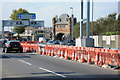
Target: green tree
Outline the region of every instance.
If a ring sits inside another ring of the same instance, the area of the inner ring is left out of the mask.
[[[111,13],[113,14],[109,14],[108,16],[100,18],[98,20],[91,22],[90,23],[90,35],[106,35],[104,34],[109,35],[116,35],[120,34],[120,14],[117,21],[116,15],[118,14],[114,13]],[[80,22],[78,22],[74,27],[74,37],[77,38],[81,35],[79,35],[80,31]],[[86,36],[86,23],[84,23],[83,32],[84,30],[84,36]]]
[[[74,38],[78,38],[80,34],[80,22],[79,22],[75,24],[74,29],[74,33],[73,34]]]
[[[18,14],[21,13],[30,13],[25,9],[20,8],[17,10],[13,10],[11,15],[10,16],[11,20],[21,20],[17,18]],[[25,31],[25,27],[14,27],[13,31],[19,34],[17,35],[20,36],[18,35],[24,32]]]

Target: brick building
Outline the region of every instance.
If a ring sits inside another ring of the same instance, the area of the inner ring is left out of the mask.
[[[56,40],[62,40],[63,35],[66,36],[67,39],[71,39],[72,34],[71,31],[72,31],[71,24],[72,26],[71,21],[71,16],[70,18],[68,14],[63,14],[59,17],[57,16],[53,17],[52,22],[53,34],[53,38],[51,39]],[[75,25],[77,21],[77,20],[73,15],[73,19],[74,25]]]

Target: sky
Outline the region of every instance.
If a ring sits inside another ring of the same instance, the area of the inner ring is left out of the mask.
[[[56,16],[56,15],[60,16],[62,14],[66,14],[71,15],[72,11],[70,8],[71,7],[73,7],[73,13],[74,15],[77,19],[77,21],[80,21],[80,6],[81,8],[80,4],[80,0],[43,0],[45,1],[41,0],[18,0],[20,1],[12,0],[1,0],[0,5],[0,12],[3,12],[1,13],[0,14],[0,19],[3,20],[7,20],[11,19],[9,17],[11,13],[12,15],[12,10],[19,10],[17,9],[22,8],[27,10],[31,13],[36,13],[36,20],[44,20],[45,22],[45,27],[52,27],[52,18]],[[118,1],[120,1],[120,0],[94,0],[93,17],[94,21],[102,17],[106,17],[109,14],[114,12],[118,12]],[[86,18],[87,11],[86,6],[86,1],[88,0],[84,0],[84,18]],[[91,10],[91,14],[92,16],[92,12]],[[1,25],[1,21],[0,23]],[[92,8],[91,9],[92,11]]]

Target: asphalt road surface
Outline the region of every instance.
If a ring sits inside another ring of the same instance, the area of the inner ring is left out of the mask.
[[[47,79],[52,80],[66,80],[64,79],[73,80],[80,80],[87,79],[96,80],[100,79],[101,80],[105,79],[105,80],[109,78],[109,80],[111,79],[118,80],[120,79],[119,76],[119,71],[115,70],[102,68],[94,65],[92,65],[85,63],[76,62],[68,60],[58,58],[54,57],[44,56],[39,54],[31,53],[2,53],[2,49],[0,47],[0,59],[2,59],[2,80],[29,80],[43,80]]]

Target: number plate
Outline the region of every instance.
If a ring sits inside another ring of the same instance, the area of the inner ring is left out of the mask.
[[[15,49],[19,49],[17,48],[12,48]]]

